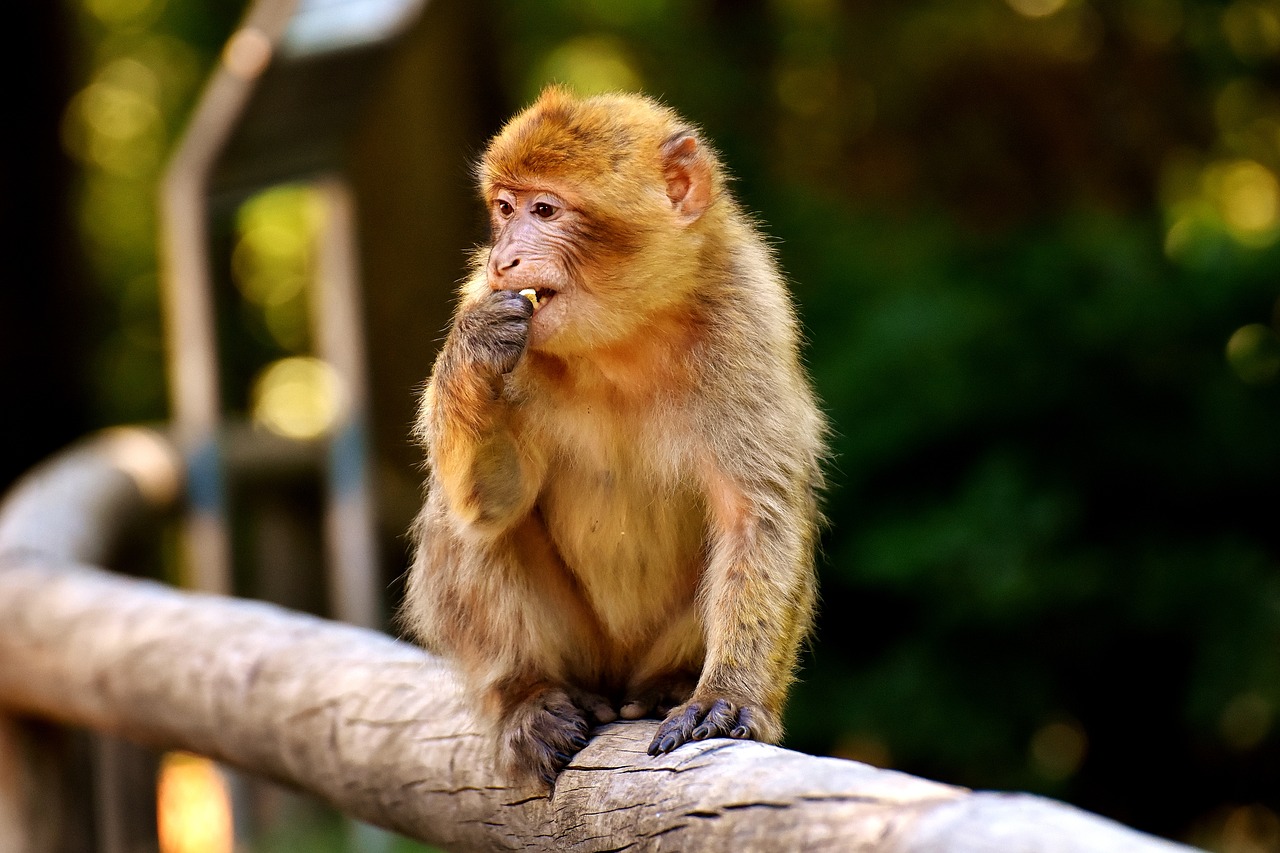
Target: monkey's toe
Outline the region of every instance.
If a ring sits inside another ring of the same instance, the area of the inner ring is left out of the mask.
[[[645,683],[640,687],[629,690],[620,708],[619,715],[626,720],[640,719],[649,716],[654,716],[660,719],[665,718],[672,709],[687,701],[692,693],[696,684],[696,675],[680,671],[661,676]]]
[[[507,722],[503,738],[511,771],[518,778],[540,781],[550,787],[557,775],[588,742],[590,726],[584,713],[561,688],[550,688],[531,697],[513,711]]]
[[[713,737],[728,737],[736,739],[761,739],[761,728],[758,721],[759,711],[751,705],[740,706],[725,698],[716,698],[710,701],[691,701],[673,710],[661,724],[649,747],[648,754],[655,756],[668,753],[690,740],[702,740]]]

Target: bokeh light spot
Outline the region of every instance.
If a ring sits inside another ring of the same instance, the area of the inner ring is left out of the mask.
[[[1030,762],[1034,770],[1040,775],[1052,781],[1059,781],[1067,779],[1078,771],[1087,752],[1088,740],[1084,729],[1074,720],[1066,718],[1052,721],[1044,725],[1033,734],[1029,747]]]
[[[1270,327],[1260,324],[1250,324],[1239,329],[1229,337],[1226,347],[1226,357],[1229,365],[1240,379],[1249,384],[1264,384],[1274,380],[1280,373],[1280,339]]]
[[[136,27],[148,25],[159,17],[165,6],[165,0],[85,0],[84,8],[106,26],[111,27],[131,26]]]
[[[280,435],[303,440],[318,438],[328,432],[337,421],[345,406],[345,395],[341,381],[332,367],[320,359],[299,356],[282,359],[267,366],[253,382],[251,412],[253,421]]]
[[[1250,750],[1259,745],[1268,735],[1272,727],[1274,710],[1269,700],[1254,692],[1245,692],[1233,698],[1226,706],[1221,714],[1219,726],[1223,738],[1227,745],[1233,749],[1242,752]]]
[[[1280,848],[1280,817],[1272,810],[1260,804],[1235,807],[1228,812],[1223,823],[1219,849],[1228,853],[1272,853]]]
[[[588,36],[569,40],[552,51],[540,65],[532,86],[534,96],[547,82],[563,82],[582,96],[613,91],[633,91],[643,88],[641,76],[622,43],[613,38],[601,36]]]
[[[1066,6],[1067,0],[1006,0],[1010,8],[1020,15],[1030,18],[1042,18],[1051,16],[1062,10]]]
[[[62,137],[64,148],[74,157],[120,177],[137,178],[151,174],[156,170],[163,152],[163,123],[157,101],[160,87],[157,77],[149,67],[136,59],[125,57],[114,61],[102,69],[91,83],[71,100],[63,117]]]
[[[1280,187],[1274,174],[1265,166],[1250,160],[1240,160],[1224,165],[1220,176],[1218,188],[1218,199],[1224,221],[1234,231],[1244,236],[1260,234],[1275,227],[1280,209]]]
[[[1264,59],[1280,51],[1280,15],[1274,5],[1253,0],[1236,0],[1222,14],[1221,24],[1223,33],[1233,52],[1246,61]]]
[[[314,274],[314,254],[316,241],[324,219],[323,201],[313,188],[300,185],[281,185],[257,194],[242,205],[237,214],[238,239],[232,250],[232,278],[247,303],[261,310],[264,324],[276,343],[287,351],[300,351],[306,348],[308,327],[305,291]]]
[[[182,753],[170,753],[163,757],[157,785],[157,824],[160,853],[232,853],[234,846],[234,831],[228,786],[215,764],[209,759]]]

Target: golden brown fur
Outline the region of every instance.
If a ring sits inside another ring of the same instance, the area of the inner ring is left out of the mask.
[[[787,291],[766,245],[726,190],[722,166],[694,129],[665,107],[636,95],[613,95],[580,100],[553,88],[501,130],[479,164],[480,189],[493,214],[494,242],[479,253],[423,399],[417,431],[430,465],[427,498],[414,530],[417,549],[405,606],[410,625],[425,644],[457,658],[498,734],[507,766],[517,777],[550,780],[583,744],[595,722],[666,713],[650,752],[666,752],[693,737],[732,736],[775,741],[799,646],[809,628],[814,598],[813,558],[824,426],[799,360],[797,324]],[[514,290],[535,286],[550,294],[536,314]]]

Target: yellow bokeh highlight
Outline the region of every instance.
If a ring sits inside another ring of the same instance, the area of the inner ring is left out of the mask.
[[[1222,14],[1221,23],[1222,31],[1234,53],[1243,60],[1259,60],[1275,55],[1280,49],[1280,10],[1275,2],[1259,2],[1255,0],[1236,0]]]
[[[636,91],[643,88],[642,77],[625,47],[619,40],[606,36],[584,36],[567,41],[554,49],[538,67],[532,86],[534,95],[548,82],[559,82],[565,84],[582,96],[614,91]]]
[[[129,178],[145,177],[158,170],[164,148],[164,127],[158,103],[160,84],[156,75],[146,64],[131,57],[122,57],[106,65],[88,86],[71,99],[63,116],[62,135],[64,148],[74,157],[114,175]]]
[[[1224,165],[1218,179],[1218,200],[1224,220],[1231,229],[1246,234],[1255,234],[1274,228],[1280,215],[1280,184],[1269,168],[1250,160],[1240,160]]]
[[[232,278],[247,303],[260,310],[264,325],[276,344],[286,351],[300,352],[307,347],[308,319],[305,292],[315,275],[315,252],[324,217],[324,202],[314,188],[301,185],[282,185],[259,193],[243,204],[237,213],[236,226],[238,237],[233,247],[231,260]]]
[[[125,26],[142,27],[154,22],[161,14],[165,5],[165,0],[84,0],[84,8],[104,25],[110,27],[121,27]]]
[[[186,753],[170,753],[163,756],[157,786],[157,824],[160,853],[234,853],[234,830],[228,785],[213,761]]]
[[[254,381],[251,393],[251,417],[254,422],[282,436],[300,440],[316,439],[329,432],[344,412],[346,405],[346,395],[340,378],[330,365],[318,358],[298,356],[282,359],[267,366]]]
[[[1248,384],[1264,384],[1275,380],[1280,374],[1280,339],[1270,327],[1260,324],[1250,324],[1239,329],[1229,337],[1225,350],[1227,362],[1240,380]]]
[[[1010,8],[1017,13],[1028,18],[1043,18],[1051,16],[1062,10],[1067,4],[1067,0],[1005,0]]]
[[[1198,233],[1198,222],[1194,216],[1184,215],[1174,220],[1167,230],[1165,235],[1163,248],[1167,257],[1176,260],[1182,257],[1194,243]]]

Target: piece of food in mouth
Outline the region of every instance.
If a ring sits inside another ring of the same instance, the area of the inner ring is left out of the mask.
[[[531,288],[519,290],[518,295],[522,296],[530,301],[536,311],[540,309],[555,292],[550,290],[542,290]]]

